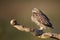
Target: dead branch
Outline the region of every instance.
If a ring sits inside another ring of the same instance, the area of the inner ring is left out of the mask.
[[[22,25],[17,24],[17,23],[16,19],[12,19],[10,22],[10,24],[18,30],[28,32],[33,33],[33,35],[38,37],[41,38],[47,39],[48,38],[53,38],[59,40],[60,40],[60,34],[47,32],[43,32],[43,30],[40,30],[36,28],[28,28]]]

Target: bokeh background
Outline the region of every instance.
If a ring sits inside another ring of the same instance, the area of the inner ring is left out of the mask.
[[[0,40],[56,40],[54,39],[50,39],[52,38],[46,39],[41,39],[37,37],[34,37],[32,34],[20,31],[17,30],[17,29],[10,25],[10,20],[14,18],[17,19],[18,23],[19,23],[28,27],[34,27],[32,28],[37,27],[37,25],[31,21],[30,16],[31,18],[32,13],[31,10],[33,10],[31,9],[35,7],[41,9],[50,19],[53,24],[53,25],[55,29],[51,31],[55,33],[60,33],[60,0],[0,0]]]

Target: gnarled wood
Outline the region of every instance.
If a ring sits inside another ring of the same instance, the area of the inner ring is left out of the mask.
[[[36,28],[28,28],[22,25],[19,25],[14,22],[17,22],[15,18],[15,21],[13,18],[10,22],[10,24],[18,30],[27,32],[31,32],[32,33],[36,36],[40,38],[45,38],[43,39],[52,38],[59,40],[60,40],[60,34],[47,32],[43,32],[43,30],[40,30]]]

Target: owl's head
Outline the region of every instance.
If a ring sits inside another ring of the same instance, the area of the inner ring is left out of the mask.
[[[39,13],[41,11],[37,8],[33,8],[32,11],[32,13]]]

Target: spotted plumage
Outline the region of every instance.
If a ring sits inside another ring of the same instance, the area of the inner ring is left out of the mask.
[[[40,28],[41,29],[46,29],[48,27],[53,28],[51,23],[48,17],[40,10],[36,8],[34,8],[33,7],[32,12],[31,20],[37,24]]]

